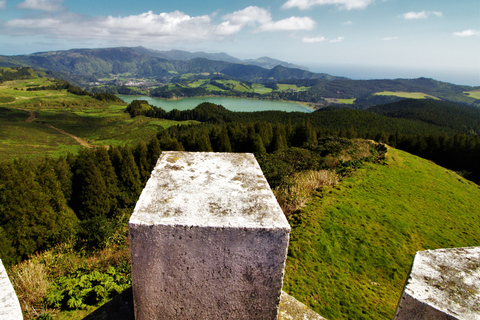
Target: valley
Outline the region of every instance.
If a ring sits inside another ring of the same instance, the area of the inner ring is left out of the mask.
[[[370,81],[354,81],[343,79],[293,79],[255,82],[237,78],[227,78],[224,73],[190,72],[166,82],[123,76],[108,84],[113,74],[106,75],[94,86],[78,87],[53,76],[60,74],[44,69],[0,67],[0,256],[13,280],[27,319],[80,319],[131,285],[127,223],[136,201],[162,150],[254,153],[292,228],[284,285],[285,290],[328,319],[391,319],[414,253],[418,250],[479,245],[478,207],[480,173],[477,162],[480,157],[480,110],[476,105],[478,88],[441,83],[431,79],[406,79]],[[290,112],[267,110],[252,112],[235,112],[215,101],[193,100],[188,107],[167,109],[152,103],[153,96],[163,96],[162,102],[192,101],[198,92],[216,99],[246,98],[246,103],[285,103],[277,100],[297,101],[317,106],[315,112]],[[140,94],[145,98],[122,101],[119,91]],[[325,183],[316,178],[326,173],[332,182]],[[31,288],[43,288],[34,293]]]

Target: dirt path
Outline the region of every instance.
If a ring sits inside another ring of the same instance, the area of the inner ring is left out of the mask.
[[[86,141],[76,136],[66,132],[63,130],[46,123],[41,122],[39,122],[44,124],[48,127],[57,131],[62,134],[66,135],[72,138],[78,142],[81,145],[88,148],[95,148],[96,146],[90,144]],[[32,122],[34,121],[36,117],[36,113],[34,111],[18,108],[12,108],[18,110],[25,111],[29,113],[29,117],[24,121],[26,122]]]
[[[95,146],[90,144],[86,141],[78,137],[66,132],[63,130],[55,127],[49,124],[47,124],[45,123],[46,126],[57,131],[74,139],[80,144],[85,147],[89,148],[93,148],[97,146]]]
[[[29,116],[25,121],[26,122],[30,122],[34,121],[36,116],[34,111],[29,110],[25,110],[23,111],[28,111],[30,115]]]

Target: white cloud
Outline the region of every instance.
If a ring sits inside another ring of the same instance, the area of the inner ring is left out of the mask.
[[[324,42],[329,40],[322,36],[320,37],[305,37],[301,40],[305,43],[313,43]]]
[[[408,20],[415,19],[425,19],[431,16],[443,17],[442,16],[444,15],[440,12],[436,11],[429,11],[413,12],[409,12],[402,15],[400,16]]]
[[[270,13],[265,9],[253,6],[251,6],[241,10],[237,11],[231,14],[224,15],[222,19],[227,20],[218,26],[217,31],[220,34],[228,35],[237,32],[245,26],[249,26],[256,27],[255,32],[270,31],[287,31],[310,30],[316,25],[315,21],[308,17],[291,17],[277,21],[273,21]]]
[[[233,25],[239,25],[243,26],[248,25],[254,26],[257,23],[263,24],[271,22],[272,18],[270,13],[265,9],[254,6],[250,6],[242,10],[236,11],[230,14],[224,15],[222,18],[229,21]]]
[[[456,36],[461,37],[463,37],[480,36],[480,30],[466,29],[468,30],[465,30],[460,32],[456,32],[452,33]]]
[[[302,40],[302,42],[307,43],[317,43],[322,42],[337,43],[342,41],[346,38],[342,37],[340,37],[333,39],[329,39],[323,36],[319,36],[321,37],[304,37]]]
[[[291,17],[285,19],[274,22],[272,21],[261,25],[256,31],[288,31],[311,30],[316,25],[315,21],[308,17]]]
[[[216,15],[190,16],[180,11],[156,14],[151,11],[135,15],[120,17],[109,16],[105,17],[89,17],[65,11],[36,18],[13,19],[4,23],[3,28],[4,33],[19,35],[32,35],[39,34],[66,39],[103,40],[121,43],[141,43],[150,42],[169,43],[185,41],[190,42],[221,40],[225,37],[233,35],[248,27],[252,28],[253,32],[311,30],[315,25],[315,21],[308,17],[292,17],[274,22],[269,11],[262,8],[252,6],[221,17],[224,21],[218,24],[213,23],[212,18]],[[31,2],[43,0],[26,0]]]
[[[0,9],[5,9],[6,7],[6,0],[0,0]]]
[[[330,40],[330,43],[336,43],[341,42],[346,38],[342,37],[338,37],[338,38]]]
[[[145,13],[123,17],[115,17],[111,16],[86,19],[85,17],[71,13],[64,14],[54,18],[18,19],[7,21],[4,25],[12,29],[13,34],[49,34],[60,38],[75,39],[95,39],[128,42],[157,41],[161,42],[210,40],[218,38],[215,32],[215,28],[211,23],[209,16],[192,17],[180,11],[156,14],[150,11]]]
[[[284,9],[288,9],[296,7],[302,10],[305,10],[318,5],[335,5],[345,10],[359,9],[363,9],[375,1],[373,0],[289,0],[281,7]]]
[[[391,41],[398,40],[398,37],[385,37],[381,39],[384,41]]]
[[[24,9],[37,10],[53,12],[55,11],[59,11],[63,10],[62,4],[63,0],[25,0],[25,1],[17,5],[17,8]]]
[[[351,21],[347,21],[342,24],[344,25],[351,25],[354,23]]]

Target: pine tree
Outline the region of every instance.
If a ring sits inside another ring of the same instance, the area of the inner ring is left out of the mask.
[[[57,180],[57,175],[54,169],[57,163],[56,161],[50,158],[46,158],[38,164],[36,175],[36,180],[41,187],[43,195],[47,197],[50,206],[53,210],[54,215],[50,218],[55,221],[55,225],[47,231],[48,236],[47,241],[48,245],[54,245],[65,241],[72,238],[76,231],[78,223],[78,219],[74,212],[68,205],[63,192],[61,183]]]
[[[118,174],[120,191],[120,197],[119,201],[121,206],[125,208],[134,206],[141,192],[142,188],[139,171],[130,148],[124,146],[121,150],[121,159],[120,166]]]
[[[109,213],[111,206],[105,183],[100,172],[97,168],[90,154],[87,153],[91,151],[85,151],[79,154],[75,168],[73,184],[72,206],[75,211],[81,220],[86,220],[96,216],[105,216]]]
[[[147,146],[148,152],[149,172],[152,172],[156,164],[161,153],[161,150],[158,138],[155,135],[149,142]]]
[[[150,168],[150,164],[148,160],[148,150],[147,146],[144,141],[140,141],[134,149],[133,152],[134,158],[138,168],[139,173],[142,186],[146,184],[147,181],[150,176],[151,171]]]
[[[70,202],[72,193],[72,179],[73,175],[70,166],[64,157],[60,157],[57,161],[55,165],[55,172],[58,180],[61,186],[62,191],[68,204]]]
[[[97,148],[94,154],[95,156],[95,164],[100,172],[103,180],[107,189],[108,199],[110,206],[109,212],[112,213],[117,207],[118,202],[117,197],[119,191],[118,182],[118,178],[109,155],[106,148]]]

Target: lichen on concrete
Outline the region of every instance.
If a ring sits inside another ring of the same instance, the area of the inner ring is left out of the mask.
[[[23,319],[22,311],[17,297],[9,278],[1,260],[0,261],[0,319],[5,320],[19,320]]]
[[[130,246],[132,266],[133,291],[136,319],[277,319],[290,227],[253,154],[163,152],[137,203],[129,223]]]
[[[248,227],[275,227],[290,228],[283,214],[278,214],[281,210],[253,154],[214,153],[163,152],[136,206],[131,221],[137,223],[147,223],[178,224],[211,226]]]
[[[413,262],[411,271],[397,309],[397,319],[407,319],[402,314],[422,313],[429,314],[437,314],[450,319],[480,319],[480,247],[472,247],[468,248],[459,248],[418,251]],[[437,316],[429,315],[433,319],[437,319]]]

